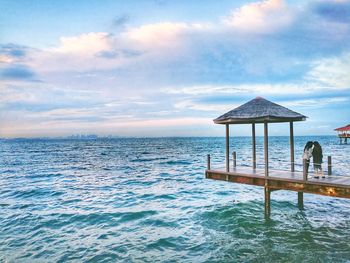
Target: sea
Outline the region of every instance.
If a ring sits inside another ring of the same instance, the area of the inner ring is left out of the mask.
[[[127,138],[82,140],[76,139],[0,139],[0,262],[350,262],[350,200],[309,194],[304,194],[304,211],[297,208],[297,192],[279,191],[271,193],[271,220],[264,219],[264,188],[205,179],[206,156],[211,153],[212,167],[223,167],[225,160],[225,137],[205,138]],[[324,153],[323,168],[327,171],[327,156],[332,155],[334,176],[350,176],[350,145],[340,145],[336,136],[295,137],[295,151],[296,169],[301,170],[302,154],[305,143],[310,140],[320,142]],[[289,137],[269,137],[270,168],[290,169]],[[237,165],[251,166],[251,137],[236,137],[231,139],[230,151],[237,151]],[[263,167],[263,137],[257,137],[258,166]]]

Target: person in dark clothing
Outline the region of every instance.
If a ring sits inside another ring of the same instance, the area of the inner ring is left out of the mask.
[[[309,164],[310,166],[310,160],[313,155],[312,153],[313,151],[313,143],[312,141],[308,141],[305,146],[304,148],[303,159],[307,160],[306,161],[306,172],[308,175]]]
[[[314,144],[314,147],[312,153],[314,166],[315,176],[313,177],[318,178],[321,173],[322,178],[325,178],[322,168],[323,157],[322,148],[320,144],[316,141],[312,144]]]

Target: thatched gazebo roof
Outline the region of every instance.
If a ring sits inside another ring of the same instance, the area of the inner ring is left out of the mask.
[[[214,123],[219,124],[240,124],[272,122],[285,122],[304,121],[307,117],[301,114],[296,112],[277,104],[260,97],[254,99],[230,111],[215,119],[214,118]]]

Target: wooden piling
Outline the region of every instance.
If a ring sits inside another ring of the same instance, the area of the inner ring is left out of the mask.
[[[303,159],[303,181],[307,181],[308,177],[307,179],[308,176],[307,165],[307,160],[305,159]]]
[[[332,161],[331,156],[328,156],[328,174],[329,176],[332,175]]]
[[[235,168],[237,165],[237,156],[235,150],[233,153],[233,167]]]
[[[271,206],[270,201],[271,203],[270,196],[271,198],[271,193],[270,189],[266,186],[264,187],[265,199],[265,219],[269,219],[270,217],[271,210]]]
[[[211,168],[211,158],[210,154],[207,154],[207,170],[210,170]]]
[[[303,199],[303,192],[298,192],[298,205],[299,209],[303,209],[304,208]]]

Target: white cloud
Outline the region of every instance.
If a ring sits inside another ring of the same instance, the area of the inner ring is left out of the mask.
[[[175,103],[174,106],[175,108],[181,110],[181,111],[186,110],[221,113],[226,112],[235,108],[242,104],[228,104],[227,102],[219,104],[217,103],[214,104],[210,103],[206,103],[196,102],[192,100],[186,100]],[[321,108],[327,105],[334,104],[344,103],[349,101],[349,98],[339,97],[333,97],[331,98],[310,98],[310,99],[279,101],[278,103],[286,107],[290,107],[311,108]]]
[[[130,28],[120,36],[125,40],[123,41],[129,42],[136,47],[148,50],[157,50],[160,48],[179,48],[182,44],[183,38],[186,33],[193,33],[196,31],[204,31],[210,29],[210,25],[199,24],[177,23],[164,22],[162,23],[147,24],[139,27]]]
[[[72,55],[79,55],[92,56],[99,52],[103,51],[107,51],[111,49],[112,43],[112,37],[109,33],[103,32],[92,32],[90,33],[82,34],[77,36],[69,37],[61,37],[59,46],[49,49],[48,51],[60,53],[66,53]]]
[[[252,33],[269,33],[274,32],[291,24],[293,20],[293,15],[289,7],[288,8],[283,0],[265,0],[267,1],[258,2],[245,5],[237,9],[233,10],[231,14],[223,19],[223,22],[227,25],[238,31]]]
[[[61,37],[58,45],[47,49],[31,52],[31,58],[29,64],[38,71],[42,72],[53,71],[62,71],[77,70],[81,71],[94,70],[105,70],[112,69],[132,64],[137,65],[143,65],[151,63],[159,63],[160,61],[176,59],[179,54],[184,55],[186,51],[190,51],[188,44],[188,37],[197,32],[207,32],[212,26],[203,24],[176,23],[165,22],[161,23],[148,24],[137,27],[131,27],[126,29],[118,35],[114,35],[104,32],[92,32],[70,37]],[[8,61],[8,58],[4,57],[1,60]]]
[[[294,83],[266,84],[248,84],[226,85],[200,85],[184,87],[174,87],[161,89],[164,93],[173,94],[191,95],[195,96],[202,95],[221,95],[250,94],[254,95],[269,94],[283,95],[288,94],[309,94],[318,90],[329,90],[329,87],[321,86],[315,83],[309,82],[304,82],[302,83]]]
[[[225,112],[235,107],[234,105],[230,104],[231,105],[217,104],[211,104],[201,103],[195,102],[191,100],[187,100],[179,102],[178,102],[174,104],[174,106],[176,109],[183,110],[192,110],[210,112]]]
[[[295,100],[283,101],[282,100],[281,105],[288,107],[296,107],[311,108],[315,109],[316,108],[321,108],[327,105],[341,103],[350,101],[349,100],[349,98],[343,97],[333,97],[331,98],[315,98],[300,100]]]
[[[0,55],[0,63],[11,63],[15,61],[13,57],[6,55]]]
[[[347,53],[338,57],[326,58],[318,60],[313,63],[313,67],[311,71],[307,74],[306,78],[313,81],[323,84],[335,89],[350,89],[350,53]]]

